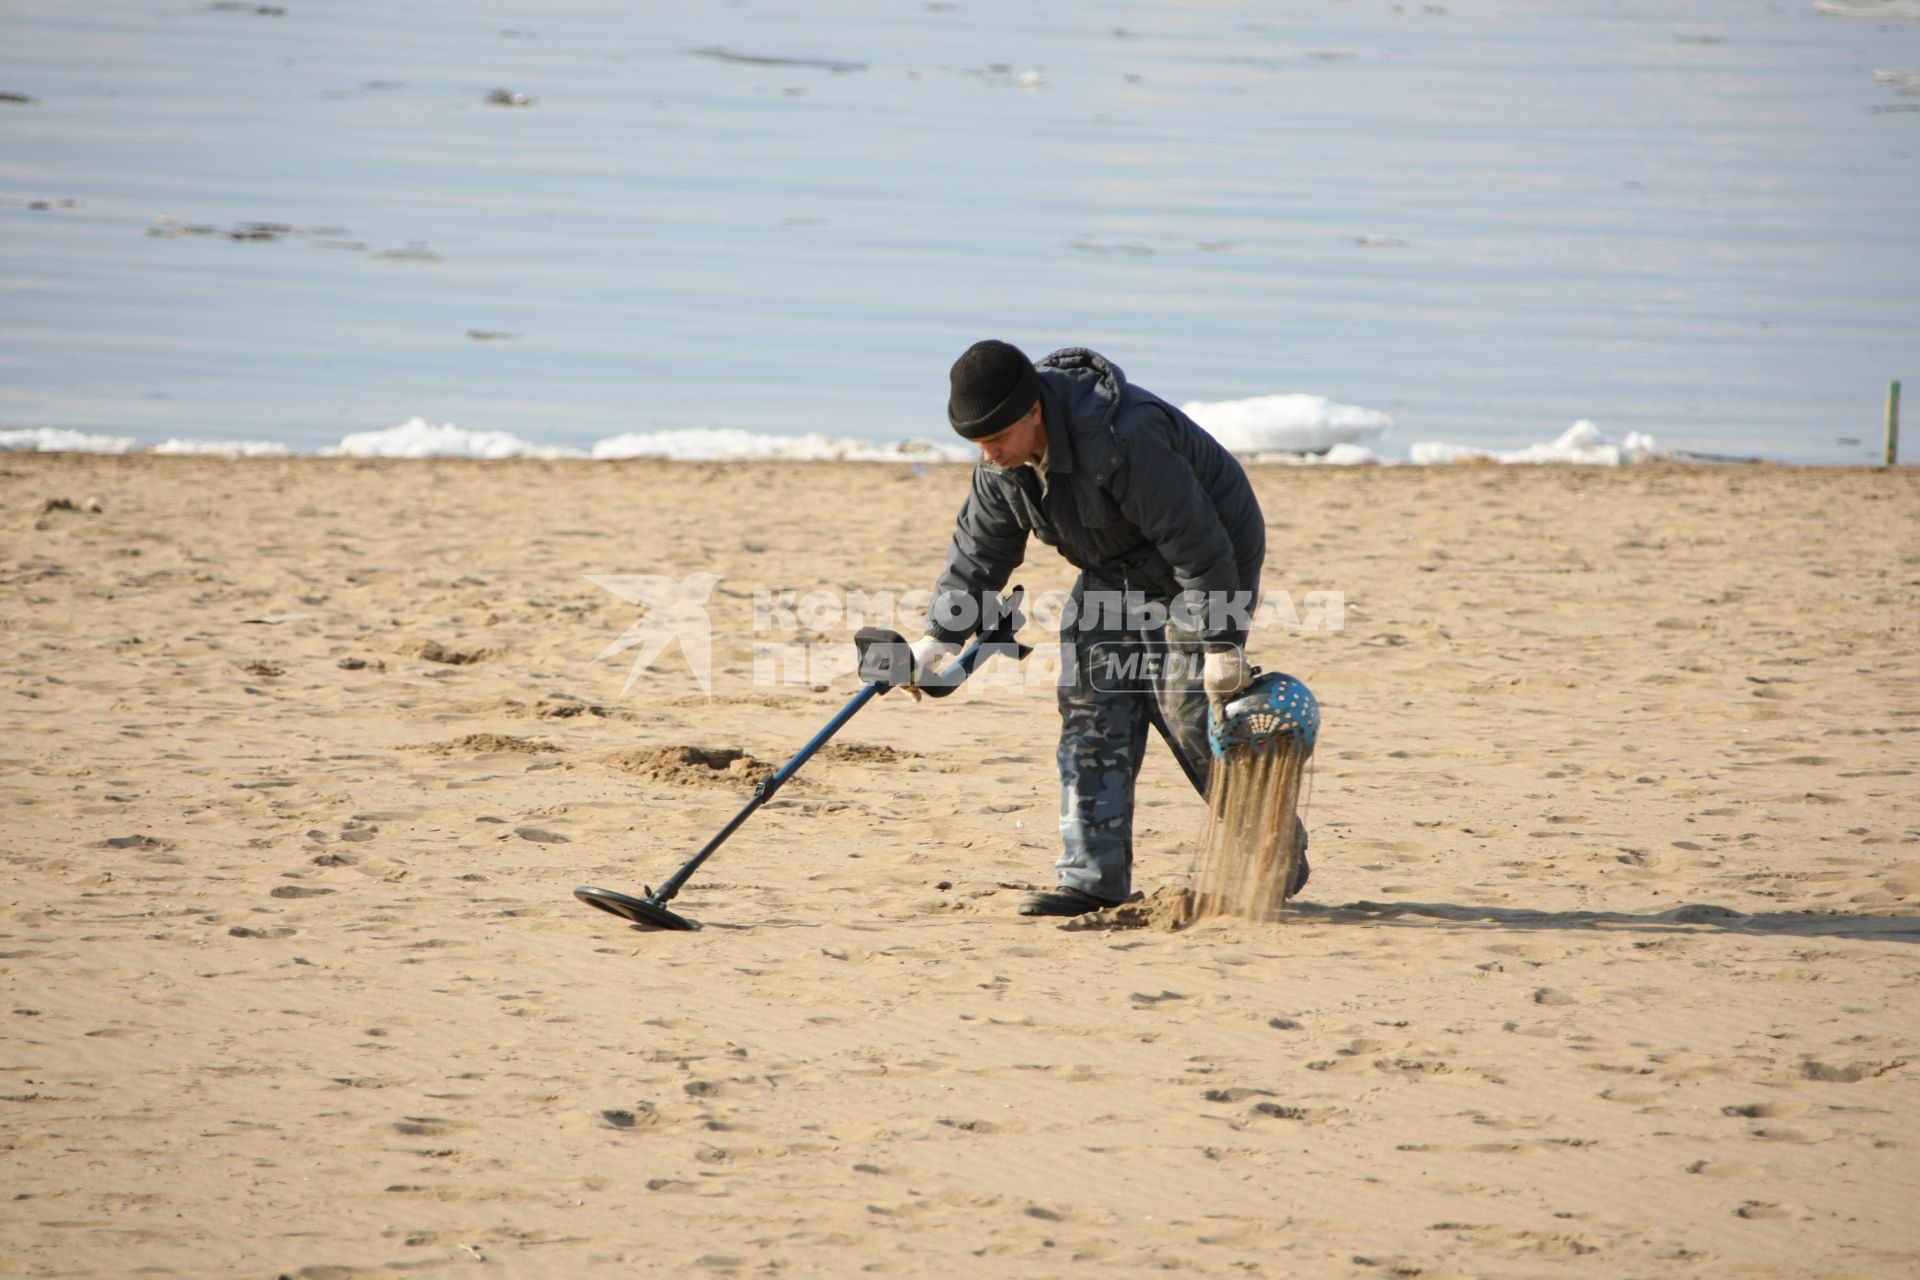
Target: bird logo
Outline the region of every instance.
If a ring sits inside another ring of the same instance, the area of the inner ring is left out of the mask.
[[[711,623],[705,605],[721,575],[698,571],[680,580],[660,575],[584,575],[590,582],[641,608],[640,617],[592,660],[598,662],[633,648],[637,650],[621,693],[623,697],[638,679],[676,638],[705,697],[711,698]]]

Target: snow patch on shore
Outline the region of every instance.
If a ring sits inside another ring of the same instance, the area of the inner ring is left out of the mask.
[[[1486,461],[1508,464],[1563,463],[1612,466],[1685,455],[1659,448],[1651,435],[1630,431],[1623,442],[1615,442],[1606,437],[1592,421],[1580,419],[1553,441],[1530,445],[1520,450],[1492,451],[1437,442],[1414,443],[1410,450],[1410,461],[1416,466],[1468,461]]]
[[[137,450],[140,446],[134,438],[90,434],[63,428],[42,428],[0,431],[0,450],[27,452],[67,452],[105,454],[124,454]]]
[[[434,425],[419,417],[383,430],[355,433],[344,437],[338,445],[322,454],[367,458],[435,458],[448,457],[493,460],[521,457],[542,458],[579,458],[587,456],[584,450],[538,446],[506,431],[473,431],[450,423]]]
[[[1228,401],[1193,401],[1180,408],[1237,457],[1256,460],[1271,454],[1326,455],[1338,445],[1363,446],[1387,436],[1394,421],[1384,413],[1310,394],[1275,394]]]
[[[801,461],[928,462],[968,461],[976,456],[973,450],[957,443],[946,444],[920,440],[880,443],[813,434],[787,437],[730,429],[689,429],[624,434],[599,441],[591,449],[592,458],[607,460],[651,458],[691,461],[768,460]]]
[[[287,445],[272,442],[252,441],[205,441],[173,438],[151,448],[150,452],[165,455],[217,456],[230,458],[283,457],[292,456],[294,451]]]

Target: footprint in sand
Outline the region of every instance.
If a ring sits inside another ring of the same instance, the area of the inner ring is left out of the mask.
[[[172,841],[159,839],[143,834],[135,834],[129,836],[109,838],[100,842],[98,847],[121,849],[160,850],[170,850],[176,847]]]
[[[337,842],[358,843],[373,840],[381,828],[375,822],[360,818],[354,818],[343,823],[338,832],[329,832],[319,828],[311,829],[306,832],[307,838],[321,844]]]
[[[1802,1104],[1776,1103],[1754,1103],[1723,1106],[1721,1110],[1723,1115],[1731,1117],[1772,1119],[1789,1118],[1805,1114],[1809,1108]]]
[[[1824,1063],[1809,1058],[1802,1065],[1801,1074],[1807,1080],[1835,1083],[1854,1083],[1878,1077],[1908,1065],[1905,1059],[1882,1061],[1854,1061],[1841,1066]]]
[[[1730,1179],[1762,1177],[1771,1172],[1768,1166],[1750,1163],[1710,1161],[1701,1159],[1687,1166],[1686,1173],[1703,1176]]]
[[[405,641],[395,646],[394,652],[402,656],[416,657],[424,661],[454,666],[464,666],[501,656],[503,650],[482,648],[459,648],[447,646],[430,639]]]
[[[1313,1123],[1323,1122],[1344,1113],[1336,1108],[1310,1108],[1273,1102],[1263,1101],[1254,1104],[1250,1109],[1253,1114],[1270,1118]]]
[[[670,1191],[684,1191],[691,1192],[694,1188],[694,1184],[688,1180],[665,1178],[651,1178],[644,1184],[646,1189],[651,1192]]]
[[[272,939],[281,939],[294,936],[297,931],[289,927],[256,928],[236,925],[228,929],[229,936],[241,938]]]
[[[984,1134],[993,1134],[1001,1131],[1001,1126],[988,1121],[975,1119],[959,1119],[948,1117],[942,1117],[937,1121],[940,1125],[971,1133]]]
[[[1809,1123],[1795,1126],[1782,1126],[1770,1125],[1757,1128],[1752,1131],[1752,1136],[1771,1142],[1794,1144],[1811,1144],[1831,1138],[1835,1132],[1830,1128]]]
[[[394,1124],[395,1130],[402,1135],[414,1137],[443,1137],[458,1131],[462,1126],[458,1123],[434,1117],[409,1116]]]
[[[599,1111],[598,1115],[607,1126],[619,1130],[639,1130],[655,1128],[665,1123],[665,1118],[658,1112],[654,1103],[649,1101],[634,1103],[631,1108],[610,1108]]]

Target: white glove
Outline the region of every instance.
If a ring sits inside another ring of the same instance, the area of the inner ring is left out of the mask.
[[[959,645],[944,641],[929,633],[914,641],[910,646],[913,662],[914,686],[920,685],[928,676],[938,681],[942,668],[959,656],[962,651]],[[909,689],[917,701],[919,696],[919,688],[910,685]]]
[[[1236,647],[1209,652],[1205,658],[1203,670],[1203,685],[1216,720],[1220,719],[1225,702],[1249,684],[1250,672],[1243,648]]]

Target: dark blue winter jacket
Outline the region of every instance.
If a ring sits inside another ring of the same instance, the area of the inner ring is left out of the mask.
[[[977,599],[1003,589],[1024,555],[1030,532],[1102,586],[1119,586],[1163,603],[1184,599],[1205,640],[1244,642],[1244,629],[1203,607],[1208,599],[1257,592],[1265,545],[1263,514],[1239,461],[1178,408],[1128,381],[1117,366],[1090,350],[1069,347],[1036,362],[1048,447],[1044,496],[1032,468],[976,463],[969,495],[960,511],[945,570],[937,581],[928,630],[946,641],[962,644],[979,626],[943,626],[941,618],[975,619],[978,610],[942,606],[942,599],[959,594]]]

